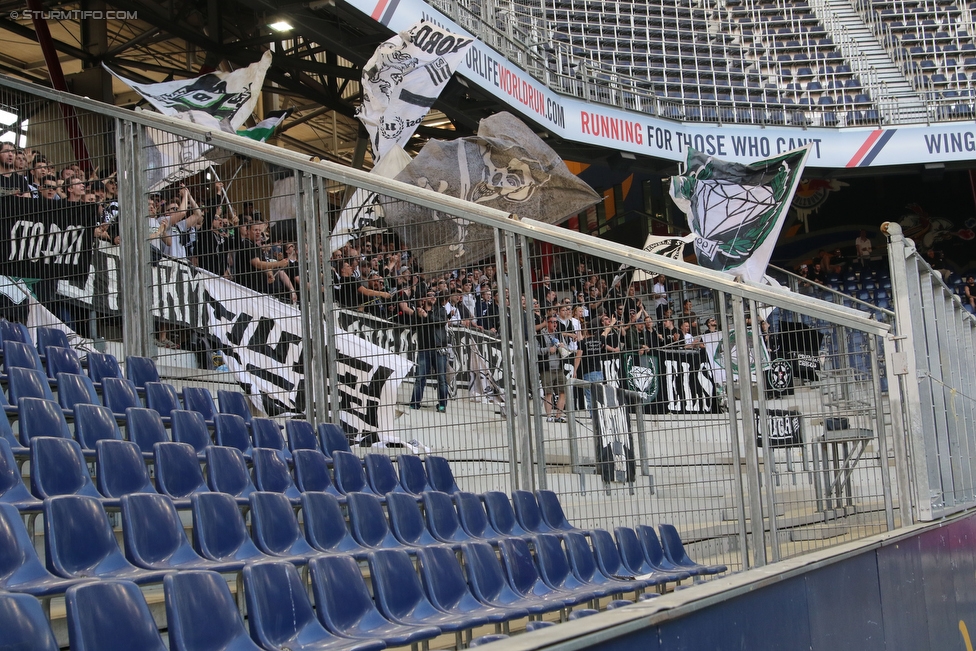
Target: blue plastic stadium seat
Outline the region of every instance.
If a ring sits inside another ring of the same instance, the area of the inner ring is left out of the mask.
[[[660,584],[679,580],[680,575],[661,572],[651,565],[645,556],[644,549],[635,531],[628,527],[615,527],[614,532],[623,565],[632,573],[639,576],[647,575],[656,579]]]
[[[55,401],[52,389],[45,373],[36,369],[14,367],[8,371],[8,392],[9,404],[18,405],[20,399],[25,397]]]
[[[210,446],[205,451],[207,484],[211,491],[225,493],[232,496],[241,504],[249,504],[248,496],[256,490],[253,484],[243,454],[235,448],[224,446]]]
[[[138,444],[145,458],[151,458],[156,443],[171,442],[170,438],[162,419],[156,411],[151,409],[135,407],[129,407],[126,411],[126,435],[129,440]]]
[[[578,598],[570,593],[554,589],[545,584],[542,580],[535,564],[528,543],[520,538],[505,538],[499,542],[502,564],[511,587],[519,594],[527,598],[536,598],[558,603],[565,607],[587,600]]]
[[[1,417],[0,420],[0,438],[6,442],[10,450],[14,456],[25,457],[29,452],[28,448],[22,444],[18,438],[14,434],[9,421],[5,412],[0,412]],[[3,394],[0,390],[0,398],[3,398]]]
[[[218,411],[216,404],[209,390],[203,387],[188,386],[183,388],[183,405],[185,409],[198,412],[207,423],[212,423],[214,417]]]
[[[222,390],[218,390],[217,394],[218,398],[219,413],[236,415],[242,418],[245,423],[249,424],[252,418],[252,414],[248,399],[244,394],[237,391]]]
[[[125,360],[125,377],[129,379],[140,389],[144,389],[147,382],[160,382],[160,377],[153,358],[129,355]]]
[[[528,536],[529,534],[518,524],[513,507],[506,494],[498,491],[488,491],[483,494],[482,498],[491,527],[502,536]]]
[[[0,593],[0,649],[21,649],[35,651],[59,651],[59,647],[43,608],[36,598],[27,594],[10,594]]]
[[[428,529],[434,538],[441,542],[454,545],[475,540],[461,526],[456,509],[450,495],[437,491],[428,491],[422,495],[423,510]]]
[[[564,601],[521,595],[514,591],[508,581],[494,549],[487,542],[472,542],[462,544],[465,571],[471,591],[480,602],[501,607],[513,607],[523,609],[530,614],[540,614],[564,609]]]
[[[74,350],[70,348],[63,348],[55,346],[51,346],[46,349],[45,356],[45,362],[47,373],[49,378],[57,378],[58,374],[62,372],[75,375],[83,375],[83,369],[80,360]]]
[[[119,418],[123,418],[129,408],[143,408],[143,404],[138,395],[135,385],[129,379],[113,377],[104,377],[101,383],[102,395],[102,403],[112,411]]]
[[[374,551],[368,556],[368,563],[373,586],[374,599],[380,612],[389,620],[402,624],[429,626],[436,626],[447,632],[456,632],[483,625],[488,621],[487,617],[476,615],[462,615],[445,613],[434,607],[425,593],[410,556],[404,550],[390,549]]]
[[[52,327],[37,327],[35,333],[37,350],[46,355],[47,347],[57,347],[70,350],[71,346],[66,332],[60,329]]]
[[[635,529],[639,539],[645,558],[652,568],[663,573],[672,575],[674,581],[678,581],[690,578],[691,573],[676,566],[665,556],[658,537],[653,527],[646,525],[638,525]]]
[[[313,426],[308,421],[295,419],[291,419],[285,422],[285,431],[288,447],[293,453],[297,450],[313,450],[320,451],[318,439]]]
[[[365,455],[363,461],[368,486],[372,492],[378,495],[385,495],[391,492],[404,492],[390,457],[384,454],[369,453]]]
[[[21,472],[7,439],[0,437],[0,504],[9,504],[22,511],[38,511],[41,506],[41,501],[32,496],[24,483]]]
[[[217,562],[231,562],[238,561],[246,563],[257,562],[272,559],[257,548],[250,536],[239,508],[233,496],[222,493],[195,493],[191,498],[191,509],[193,530],[192,543],[195,551],[203,557]]]
[[[69,641],[72,651],[167,651],[141,590],[135,583],[125,580],[106,580],[74,586],[68,589],[65,596],[65,603]]]
[[[57,396],[58,402],[62,409],[74,413],[75,406],[80,404],[101,406],[101,401],[91,380],[86,376],[61,372],[57,376]]]
[[[331,423],[320,423],[317,428],[322,451],[333,457],[335,451],[351,452],[348,439],[340,427]]]
[[[425,461],[427,474],[429,483],[432,489],[451,494],[456,493],[459,489],[447,459],[443,457],[434,455],[428,455]]]
[[[140,449],[134,442],[102,438],[96,444],[97,487],[100,494],[107,498],[120,498],[124,495],[135,493],[157,493],[151,481]]]
[[[579,531],[579,529],[573,526],[568,520],[563,510],[557,494],[553,491],[540,489],[536,491],[536,495],[543,520],[553,529],[559,531]]]
[[[426,528],[424,517],[414,496],[403,493],[392,493],[387,495],[386,501],[389,518],[390,528],[394,535],[404,546],[420,547],[439,544]]]
[[[40,436],[32,439],[30,443],[30,471],[31,493],[40,500],[59,495],[83,495],[98,499],[102,498],[95,487],[79,444],[72,439]]]
[[[639,590],[662,583],[661,577],[640,579],[623,564],[619,550],[610,533],[602,529],[594,529],[589,531],[597,566],[605,576],[632,580],[635,590]]]
[[[161,417],[166,418],[170,417],[172,411],[181,409],[182,406],[179,395],[176,389],[173,385],[167,383],[155,381],[145,382],[143,387],[145,391],[146,407],[153,409],[159,413]],[[138,382],[135,382],[136,386],[140,386]]]
[[[339,502],[336,497],[327,493],[310,491],[302,494],[302,512],[305,536],[310,545],[320,551],[332,554],[347,554],[360,559],[364,558],[368,550],[355,541],[351,535]]]
[[[259,491],[265,491],[282,493],[295,505],[299,505],[301,494],[293,480],[283,451],[264,448],[253,448],[252,455],[254,484]]]
[[[68,587],[89,579],[68,579],[56,577],[47,570],[39,559],[30,535],[18,510],[11,504],[0,503],[0,548],[3,552],[0,556],[0,595],[4,591],[30,594],[39,598],[47,599],[54,595],[63,594]]]
[[[432,604],[441,611],[462,616],[481,616],[487,618],[488,622],[496,624],[528,616],[528,611],[516,606],[500,606],[484,604],[472,594],[456,554],[450,547],[435,545],[418,550],[422,583],[426,593]]]
[[[287,649],[291,651],[318,650],[378,651],[386,646],[382,640],[356,640],[340,638],[332,634],[319,623],[310,604],[305,587],[294,566],[285,562],[267,562],[246,566],[244,570],[245,597],[248,615],[248,623],[252,639],[266,649]]]
[[[584,534],[578,531],[568,532],[563,536],[567,555],[573,573],[582,582],[603,588],[609,596],[635,591],[636,587],[632,582],[616,579],[604,575],[599,569],[592,549]]]
[[[139,569],[127,561],[117,543],[112,526],[102,504],[96,499],[88,496],[64,495],[47,499],[44,503],[44,519],[46,563],[50,571],[65,578],[127,579],[141,584],[161,581],[166,572]]]
[[[3,372],[8,375],[13,367],[32,369],[45,372],[44,366],[37,351],[32,343],[25,343],[17,341],[4,341],[2,346],[3,350]]]
[[[240,570],[243,566],[242,562],[219,563],[205,559],[195,552],[186,536],[183,524],[172,500],[164,495],[145,493],[132,493],[121,498],[123,540],[126,559],[135,566],[149,570],[168,570],[207,569],[227,572]]]
[[[292,459],[291,451],[287,447],[284,439],[282,435],[280,426],[272,419],[254,417],[251,421],[250,425],[253,443],[253,448],[263,448],[272,449],[281,452],[281,455],[290,466]]]
[[[460,491],[453,496],[457,509],[460,524],[466,533],[476,539],[495,543],[503,536],[493,529],[486,513],[484,505],[479,496],[468,492]]]
[[[300,492],[317,491],[330,493],[338,497],[342,496],[333,484],[329,468],[329,459],[318,450],[304,449],[297,449],[293,451],[294,474],[296,486]]]
[[[171,424],[171,433],[173,441],[177,442],[186,443],[192,446],[198,457],[201,461],[205,456],[206,449],[213,445],[207,425],[202,415],[195,411],[180,409],[176,409],[170,412]]]
[[[401,548],[401,544],[391,532],[380,501],[375,495],[364,493],[349,493],[347,497],[347,502],[350,528],[355,541],[361,545],[372,549],[395,548]]]
[[[431,489],[423,462],[419,456],[407,454],[398,455],[397,462],[401,486],[406,492],[417,495]]]
[[[538,503],[534,494],[528,491],[516,490],[512,492],[512,502],[514,509],[516,519],[523,530],[530,533],[551,533],[557,530],[549,526],[544,520]]]
[[[170,442],[158,442],[153,447],[153,454],[156,487],[158,492],[168,496],[175,500],[181,500],[181,505],[195,493],[209,491],[197,457],[193,447],[186,443]]]
[[[709,575],[722,573],[728,570],[725,564],[705,565],[697,563],[689,557],[677,530],[672,524],[659,524],[658,528],[663,549],[665,556],[673,563],[682,569],[686,569],[694,575]]]
[[[370,595],[357,562],[351,556],[324,556],[313,559],[309,564],[316,613],[320,622],[331,632],[342,637],[360,639],[382,639],[390,646],[401,646],[418,642],[438,636],[442,630],[435,626],[421,626],[392,623],[381,615]]]
[[[186,570],[164,577],[164,586],[168,634],[171,651],[201,651],[205,649],[219,649],[223,651],[262,651],[249,637],[236,603],[224,578],[218,572],[203,570]]]
[[[249,496],[252,522],[252,538],[259,549],[266,554],[297,564],[303,565],[320,553],[310,546],[300,530],[295,513],[289,501],[283,494],[261,491],[255,491]]]
[[[96,385],[101,385],[105,378],[122,378],[124,377],[117,359],[112,355],[107,353],[87,352],[88,373],[89,377]]]
[[[337,489],[344,494],[349,494],[355,492],[373,493],[367,483],[361,459],[350,452],[337,450],[332,453],[333,462],[334,480]]]
[[[7,341],[16,341],[24,343],[30,342],[31,338],[29,332],[24,324],[14,321],[10,321],[6,319],[0,319],[0,343]]]
[[[214,418],[215,438],[216,445],[234,447],[241,451],[246,459],[250,459],[253,448],[245,420],[239,415],[219,413]]]
[[[544,582],[550,587],[556,590],[567,592],[580,602],[587,601],[613,594],[616,590],[595,584],[586,583],[575,575],[559,536],[552,534],[539,534],[534,541],[534,546],[539,573]]]

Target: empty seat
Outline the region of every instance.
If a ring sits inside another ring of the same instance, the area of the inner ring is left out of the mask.
[[[347,497],[347,502],[350,527],[354,539],[362,546],[374,549],[389,548],[401,548],[401,544],[390,530],[388,522],[379,499],[375,495],[364,493],[350,493]]]
[[[309,564],[316,613],[320,622],[334,634],[349,638],[364,639],[382,638],[389,646],[401,646],[433,638],[440,634],[441,629],[435,626],[424,626],[393,623],[380,614],[368,590],[357,562],[351,556],[323,556],[311,560]]]
[[[333,457],[335,451],[351,452],[348,440],[345,434],[339,426],[331,423],[320,423],[317,428],[322,451]]]
[[[303,583],[293,565],[283,562],[268,562],[246,566],[244,570],[245,597],[251,637],[265,649],[287,649],[291,651],[336,649],[355,651],[371,651],[385,648],[385,643],[380,640],[348,640],[335,636],[322,626],[316,618]]]
[[[129,379],[140,389],[144,389],[146,384],[150,382],[160,382],[160,377],[153,358],[147,357],[128,355],[125,360],[125,377]]]
[[[556,530],[547,524],[544,520],[538,503],[534,494],[528,491],[516,490],[512,492],[512,502],[516,518],[521,528],[530,533],[551,533]]]
[[[504,538],[499,543],[503,567],[510,585],[522,597],[547,600],[567,607],[577,603],[581,600],[567,592],[560,591],[547,586],[542,580],[534,563],[528,543],[524,540],[519,538]]]
[[[58,495],[84,495],[98,499],[102,498],[95,487],[79,444],[72,439],[39,436],[32,439],[30,443],[30,470],[31,491],[39,500]]]
[[[614,594],[614,589],[594,584],[585,583],[573,572],[560,538],[553,534],[539,534],[534,541],[534,546],[536,554],[537,566],[541,578],[548,586],[556,590],[566,592],[579,603]]]
[[[0,503],[0,547],[3,551],[0,555],[0,595],[4,591],[23,593],[46,599],[54,595],[63,594],[68,587],[79,583],[79,579],[68,579],[55,576],[48,571],[38,557],[30,535],[19,512],[12,504]]]
[[[423,509],[428,529],[433,537],[442,542],[452,544],[457,544],[474,540],[461,526],[456,509],[450,495],[437,491],[428,491],[422,495]]]
[[[122,435],[114,415],[107,407],[95,404],[77,404],[74,410],[75,438],[81,446],[83,454],[88,458],[94,458],[98,441],[107,439],[114,440],[122,440]]]
[[[49,346],[45,351],[45,363],[48,377],[54,379],[62,372],[74,375],[83,375],[83,370],[80,360],[74,350],[70,348],[63,348],[55,346]],[[89,380],[88,376],[84,376]]]
[[[31,439],[38,436],[49,437],[71,438],[71,433],[68,427],[63,411],[57,403],[51,400],[27,397],[19,399],[19,434],[21,443],[28,448]]]
[[[235,448],[224,446],[210,446],[205,450],[207,484],[211,491],[226,493],[232,496],[241,504],[249,504],[248,498],[256,489],[253,484],[243,454]]]
[[[459,489],[448,461],[446,458],[434,455],[428,455],[425,461],[427,474],[429,483],[432,489],[451,494],[456,493]]]
[[[57,397],[59,405],[65,410],[73,412],[76,405],[83,404],[101,406],[101,401],[92,382],[87,376],[60,372],[57,376]]]
[[[145,382],[143,387],[145,391],[146,407],[153,409],[159,413],[161,417],[166,418],[170,417],[172,411],[181,409],[182,405],[177,390],[173,385],[167,383],[155,381]],[[135,382],[136,386],[140,386],[138,382]]]
[[[574,574],[579,580],[605,589],[608,595],[621,594],[634,591],[637,586],[630,582],[606,576],[598,568],[592,548],[583,533],[575,531],[565,533],[563,538],[565,543],[567,556]]]
[[[389,516],[390,528],[394,535],[402,544],[417,547],[437,544],[438,542],[426,528],[424,517],[414,496],[403,493],[392,493],[386,496],[387,509]]]
[[[5,412],[0,412],[3,417],[0,420],[0,438],[6,442],[11,452],[15,456],[26,456],[29,452],[28,448],[22,444],[18,438],[14,434],[9,421]],[[0,391],[0,402],[5,402],[2,391]]]
[[[391,492],[404,492],[399,482],[396,471],[389,456],[384,454],[369,453],[364,456],[363,464],[368,485],[372,491],[378,495],[385,495]]]
[[[157,491],[176,500],[188,500],[193,493],[209,491],[196,454],[190,444],[174,442],[160,442],[153,446],[155,479]]]
[[[3,350],[3,367],[4,373],[9,374],[11,369],[15,367],[31,369],[44,372],[44,366],[37,351],[32,343],[27,343],[16,341],[4,341],[2,346]]]
[[[404,550],[390,549],[374,551],[368,557],[369,570],[373,586],[374,598],[378,609],[387,619],[402,624],[428,626],[436,626],[445,631],[461,631],[488,623],[487,617],[475,615],[461,615],[444,613],[433,606],[425,593],[410,556]]]
[[[126,434],[128,439],[139,446],[144,456],[148,458],[152,456],[156,443],[169,443],[171,440],[160,415],[155,410],[138,407],[129,407],[126,411]]]
[[[213,398],[209,390],[203,387],[198,387],[188,386],[183,388],[183,405],[185,409],[198,412],[206,422],[211,423],[218,410]]]
[[[102,390],[102,403],[112,411],[118,418],[124,416],[129,408],[143,408],[143,404],[138,395],[135,385],[129,379],[113,377],[107,377],[102,380],[101,386]]]
[[[306,420],[291,419],[285,422],[285,431],[288,447],[293,452],[302,449],[306,449],[320,451],[318,440],[313,425]]]
[[[327,493],[310,491],[302,494],[301,502],[305,536],[310,545],[320,551],[327,553],[346,554],[359,558],[365,558],[367,550],[354,540],[348,528],[338,498]]]
[[[225,414],[233,414],[242,418],[246,423],[250,423],[252,414],[248,399],[244,394],[237,391],[221,390],[217,391],[219,412]]]
[[[638,525],[635,529],[642,548],[645,558],[651,567],[659,571],[674,576],[673,580],[678,581],[690,578],[691,573],[676,566],[664,555],[662,546],[654,529],[648,525]]]
[[[427,474],[422,459],[415,455],[404,454],[397,457],[397,463],[401,487],[407,492],[413,494],[418,495],[427,490],[431,489],[428,481]]]
[[[281,456],[289,463],[291,463],[291,452],[287,447],[281,432],[280,426],[273,420],[269,418],[260,418],[256,417],[251,419],[251,431],[254,448],[264,448],[276,450],[282,452]]]
[[[536,491],[536,495],[543,520],[552,528],[559,531],[579,531],[567,519],[563,510],[557,494],[553,491],[540,489]]]
[[[47,356],[47,347],[56,347],[64,349],[72,349],[66,332],[60,329],[53,327],[42,327],[38,326],[35,332],[37,350]]]
[[[332,455],[333,461],[334,481],[337,489],[344,494],[359,492],[374,493],[367,484],[366,477],[361,460],[355,455],[349,452],[335,451]]]
[[[164,577],[164,586],[167,626],[171,651],[202,651],[206,650],[239,651],[258,651],[262,650],[250,638],[233,597],[225,580],[218,572],[203,570],[187,570]]]
[[[130,493],[157,493],[150,479],[140,448],[134,443],[130,441],[103,439],[96,443],[97,488],[100,494],[107,498],[119,498]]]
[[[503,536],[493,529],[487,515],[481,498],[473,493],[460,491],[453,495],[458,514],[459,522],[466,533],[476,539],[496,542]]]
[[[112,526],[101,503],[95,498],[77,495],[64,495],[46,499],[43,507],[47,565],[52,572],[64,578],[126,579],[140,583],[159,582],[166,572],[145,570],[137,568],[127,561],[117,543]]]
[[[69,642],[72,651],[167,651],[141,590],[135,583],[125,580],[106,580],[74,586],[68,589],[65,596],[65,604]]]
[[[482,498],[491,527],[502,536],[528,536],[529,534],[518,524],[513,507],[506,494],[498,491],[488,491],[483,494]]]
[[[124,378],[117,359],[112,355],[107,353],[87,352],[88,375],[95,385],[101,385],[105,378]]]
[[[22,511],[35,511],[40,509],[41,501],[31,495],[24,483],[20,468],[17,463],[7,439],[0,437],[0,504],[9,504]]]
[[[500,623],[528,616],[528,611],[513,605],[506,606],[490,605],[480,602],[471,592],[456,554],[450,547],[436,545],[417,550],[422,581],[426,594],[433,605],[441,611],[462,616],[476,616],[485,617],[491,623]]]
[[[473,594],[483,603],[497,606],[522,608],[532,615],[561,610],[565,607],[562,600],[528,597],[514,591],[508,581],[494,549],[486,542],[463,543],[462,550],[467,578]]]
[[[651,565],[645,557],[643,549],[635,531],[628,527],[615,527],[614,532],[619,553],[624,566],[635,575],[656,577],[659,583],[665,583],[669,581],[678,580],[673,576],[663,574]]]
[[[660,577],[638,579],[636,574],[627,569],[621,558],[619,550],[610,533],[602,529],[594,529],[589,532],[597,565],[600,570],[605,576],[633,580],[634,589],[638,591],[650,586],[656,585],[662,582]]]
[[[252,538],[259,549],[266,554],[297,564],[304,564],[319,553],[309,545],[301,531],[294,511],[289,501],[283,494],[263,491],[255,491],[249,497],[251,509]]]
[[[247,563],[267,560],[271,558],[256,547],[249,534],[242,515],[233,496],[222,493],[195,493],[191,498],[191,509],[193,529],[192,543],[195,551],[203,557],[213,561],[226,562],[240,561]]]
[[[327,492],[337,496],[342,496],[333,484],[329,470],[329,459],[318,450],[302,449],[293,450],[294,475],[296,487],[300,492],[317,491]]]
[[[59,647],[43,608],[36,598],[27,594],[8,594],[0,593],[0,648],[11,650],[20,649],[35,651],[59,651]]]
[[[208,569],[226,572],[240,570],[244,562],[219,563],[205,559],[195,552],[187,538],[182,521],[171,499],[164,495],[145,493],[134,493],[121,497],[123,541],[126,559],[135,566],[151,570],[169,570]]]
[[[711,575],[725,572],[728,568],[725,564],[706,565],[697,563],[689,557],[677,530],[672,524],[659,524],[658,528],[663,549],[665,556],[673,563],[680,568],[685,569],[695,575]]]
[[[18,405],[21,398],[27,397],[37,399],[44,399],[54,402],[54,396],[46,374],[42,371],[30,368],[14,367],[8,371],[8,392],[9,404]]]
[[[262,448],[254,448],[252,453],[254,484],[259,491],[265,491],[282,493],[295,505],[299,504],[301,495],[294,483],[283,450],[277,450]]]
[[[246,423],[240,416],[232,414],[217,414],[214,418],[214,438],[216,445],[234,447],[241,451],[245,458],[250,459],[252,450],[251,442]]]
[[[199,458],[204,459],[206,449],[213,444],[205,421],[201,413],[189,410],[177,409],[170,412],[171,424],[171,433],[173,441],[190,444]]]

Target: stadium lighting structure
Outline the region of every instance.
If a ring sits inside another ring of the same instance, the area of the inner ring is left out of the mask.
[[[278,20],[267,25],[272,30],[279,33],[288,32],[292,30],[293,26],[288,22],[284,20]]]

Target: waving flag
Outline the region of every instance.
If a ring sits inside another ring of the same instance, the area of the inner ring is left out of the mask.
[[[775,157],[745,165],[716,159],[689,148],[685,175],[672,177],[670,193],[675,202],[688,217],[689,224],[695,236],[695,248],[699,265],[712,269],[724,271],[747,280],[761,282],[799,181],[809,152],[809,145]]]
[[[474,39],[457,35],[424,21],[420,21],[407,30],[381,44],[364,67],[362,76],[363,102],[357,114],[370,136],[375,161],[380,160],[394,145],[405,146],[446,85]]]
[[[571,172],[559,156],[527,126],[513,115],[502,112],[481,121],[477,135],[450,141],[429,141],[396,179],[521,216],[549,223],[556,223],[601,201],[601,196]],[[417,205],[398,202],[386,208],[386,225],[396,229],[420,256],[420,261],[425,269],[452,269],[494,253],[492,228],[465,220],[450,218]]]
[[[291,113],[291,109],[280,111],[275,111],[268,113],[266,117],[253,127],[238,130],[237,134],[260,142],[264,142],[268,139],[273,136],[275,131]]]

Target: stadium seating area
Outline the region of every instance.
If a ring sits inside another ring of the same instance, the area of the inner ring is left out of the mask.
[[[340,428],[291,419],[283,428],[274,420],[252,416],[242,393],[221,392],[216,402],[204,387],[177,388],[161,380],[151,358],[128,357],[122,365],[110,355],[91,353],[79,360],[52,332],[39,329],[36,346],[24,327],[1,323],[5,418],[0,418],[0,648],[12,648],[29,639],[33,648],[58,648],[48,620],[51,598],[63,596],[71,649],[166,649],[140,585],[163,584],[170,649],[372,649],[416,643],[454,632],[454,644],[473,646],[526,630],[632,603],[621,595],[655,596],[669,584],[724,572],[727,567],[697,564],[688,557],[677,531],[671,526],[581,530],[568,521],[556,494],[549,491],[475,494],[461,490],[445,458],[352,453]],[[43,541],[35,541],[38,517],[43,518]]]

